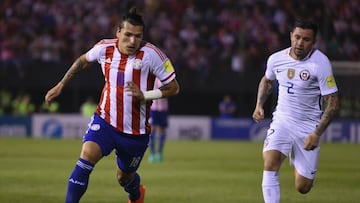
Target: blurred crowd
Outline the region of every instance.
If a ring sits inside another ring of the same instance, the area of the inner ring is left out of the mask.
[[[319,23],[319,30],[317,47],[328,55],[331,60],[340,60],[355,61],[360,59],[360,17],[360,1],[356,0],[244,0],[240,1],[236,0],[137,0],[133,1],[117,0],[80,0],[76,1],[68,0],[0,0],[0,52],[1,72],[4,76],[9,73],[16,74],[21,78],[26,76],[26,67],[30,64],[40,61],[45,62],[70,64],[75,58],[89,49],[98,41],[104,38],[114,38],[116,29],[124,12],[134,3],[145,18],[146,29],[145,40],[149,41],[160,47],[171,58],[183,87],[201,87],[210,83],[216,85],[229,75],[244,75],[263,72],[267,56],[272,52],[289,46],[289,28],[297,17],[313,18]],[[216,81],[221,75],[226,75]]]

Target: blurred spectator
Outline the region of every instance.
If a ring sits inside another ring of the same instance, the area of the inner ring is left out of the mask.
[[[56,101],[54,101],[50,103],[50,105],[45,102],[42,103],[39,109],[39,112],[42,113],[57,113],[59,112],[59,108],[60,106],[58,102]]]
[[[236,108],[237,108],[236,104],[232,99],[232,98],[229,94],[225,94],[227,95],[224,95],[223,99],[219,104],[219,110],[220,118],[231,118],[235,116]]]
[[[348,96],[342,96],[342,97],[340,101],[340,109],[339,113],[341,118],[349,118],[353,117],[353,100]]]
[[[91,117],[94,113],[97,107],[97,105],[94,101],[93,97],[89,96],[88,96],[83,104],[81,105],[80,110],[81,114],[85,117]]]
[[[26,71],[29,66],[35,69],[31,72],[35,74],[40,63],[69,63],[100,39],[112,37],[115,31],[123,11],[127,10],[130,4],[136,4],[146,17],[146,23],[149,30],[145,29],[145,40],[153,42],[171,58],[184,87],[199,88],[208,88],[206,84],[214,78],[219,79],[213,82],[220,88],[227,87],[228,82],[220,79],[230,77],[235,72],[244,73],[250,77],[248,73],[253,73],[252,77],[260,77],[257,73],[262,73],[265,60],[269,53],[288,46],[289,26],[293,24],[295,17],[302,16],[316,19],[320,22],[318,48],[329,56],[330,60],[343,60],[358,61],[360,57],[360,17],[360,2],[356,0],[280,1],[269,0],[259,1],[235,1],[213,0],[204,4],[207,1],[141,0],[126,1],[120,0],[88,1],[79,1],[75,3],[70,0],[52,1],[30,0],[2,0],[0,6],[0,76],[1,82],[7,79],[7,74],[12,74],[18,77],[32,77]],[[38,62],[34,66],[31,62]]]
[[[16,115],[25,116],[23,115],[28,115],[32,114],[35,110],[35,105],[32,103],[31,98],[29,94],[19,94],[13,102],[12,104],[13,110],[13,114]]]
[[[7,90],[6,89],[2,89],[1,91],[0,89],[0,115],[4,115],[5,114],[10,113],[11,109],[11,101],[12,97],[11,93]]]
[[[360,119],[360,96],[359,96],[355,98],[354,102],[353,106],[354,104],[354,118],[359,119]]]

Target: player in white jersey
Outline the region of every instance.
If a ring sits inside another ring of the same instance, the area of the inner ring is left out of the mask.
[[[320,146],[320,137],[337,113],[339,106],[339,102],[337,94],[338,89],[333,75],[331,65],[327,57],[320,51],[314,48],[315,40],[317,33],[317,25],[310,21],[297,21],[293,29],[290,34],[291,43],[291,47],[280,51],[273,54],[268,58],[266,71],[259,84],[256,106],[253,114],[253,118],[257,123],[264,119],[264,111],[263,106],[268,97],[273,92],[274,80],[278,80],[278,96],[277,105],[273,115],[271,124],[264,142],[263,151],[263,160],[264,160],[262,185],[264,202],[268,203],[276,203],[280,202],[280,189],[278,173],[285,158],[289,155],[291,162],[295,168],[295,186],[298,191],[303,194],[308,193],[311,189],[313,185],[317,168]]]
[[[158,99],[153,101],[150,112],[150,123],[152,127],[151,136],[150,134],[149,148],[150,152],[149,157],[149,161],[150,163],[161,162],[163,161],[163,149],[165,144],[166,138],[166,129],[168,125],[168,99],[166,98],[161,98],[163,99]],[[157,78],[155,81],[154,88],[160,88],[162,85],[161,81]]]
[[[80,157],[69,179],[66,199],[66,203],[79,202],[81,197],[86,191],[90,174],[98,161],[103,157],[109,155],[114,149],[117,157],[117,178],[119,183],[129,195],[129,203],[144,203],[145,188],[140,182],[140,177],[137,170],[148,146],[149,136],[151,127],[148,121],[152,100],[163,98],[178,94],[179,87],[175,77],[175,72],[171,63],[165,54],[152,44],[143,41],[144,23],[141,16],[136,13],[136,8],[131,8],[129,12],[125,15],[116,32],[116,39],[102,40],[91,49],[76,60],[59,83],[47,92],[44,100],[49,103],[56,97],[60,95],[64,87],[75,75],[88,67],[91,62],[98,61],[101,67],[105,79],[105,83],[98,106],[84,138]],[[164,85],[159,88],[153,89],[155,78],[159,78]]]

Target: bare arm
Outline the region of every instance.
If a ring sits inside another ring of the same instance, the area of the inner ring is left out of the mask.
[[[61,81],[54,87],[48,91],[45,97],[45,103],[46,101],[49,105],[53,99],[61,94],[63,87],[69,83],[74,76],[80,72],[88,67],[89,63],[86,59],[86,58],[85,54],[75,60],[75,61],[69,69],[65,74]]]
[[[319,123],[313,133],[306,137],[304,145],[304,149],[308,150],[312,150],[316,148],[319,144],[320,137],[326,129],[338,112],[339,110],[339,99],[337,93],[335,93],[324,96],[325,108],[324,112]]]
[[[175,95],[179,93],[180,89],[179,85],[176,79],[173,80],[169,83],[165,85],[160,87],[159,89],[161,90],[163,97],[167,97]]]
[[[257,122],[261,122],[264,118],[264,111],[263,106],[271,93],[272,93],[274,86],[274,85],[273,81],[270,80],[263,76],[259,84],[258,89],[256,106],[252,118]]]
[[[75,60],[75,61],[66,73],[60,82],[61,83],[64,85],[68,84],[69,81],[77,74],[88,67],[89,63],[86,59],[86,58],[85,54]]]
[[[332,93],[334,94],[331,94],[324,96],[325,108],[324,112],[318,125],[316,128],[314,133],[319,136],[321,136],[324,131],[325,131],[327,127],[333,119],[337,114],[339,110],[339,99],[337,93]]]
[[[176,79],[174,79],[169,83],[165,85],[160,87],[159,89],[161,92],[161,98],[163,98],[175,95],[179,93],[180,89],[179,85]],[[134,82],[127,82],[126,89],[126,91],[128,91],[130,96],[132,96],[136,97],[139,101],[145,101],[144,94]]]

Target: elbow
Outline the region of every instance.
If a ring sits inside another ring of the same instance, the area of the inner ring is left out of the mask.
[[[178,86],[175,91],[174,94],[175,95],[179,94],[180,92],[180,87]]]
[[[180,87],[177,81],[178,80],[174,80],[173,85],[173,95],[176,95],[180,93]]]

